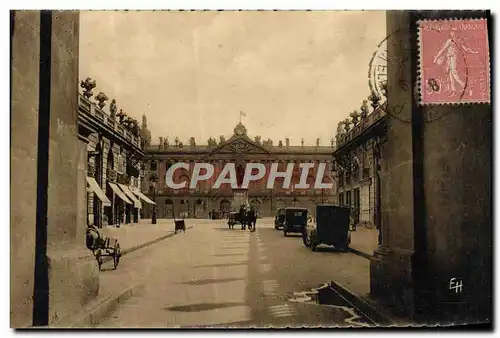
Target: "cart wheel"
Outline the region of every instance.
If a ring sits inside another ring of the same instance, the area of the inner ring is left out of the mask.
[[[115,252],[113,257],[114,261],[114,269],[116,270],[119,263],[120,258],[121,256],[121,252],[119,244],[117,244],[115,248]]]

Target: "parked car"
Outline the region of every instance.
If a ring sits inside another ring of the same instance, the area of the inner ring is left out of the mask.
[[[310,247],[312,251],[316,251],[317,247],[322,244],[335,247],[343,251],[347,251],[351,241],[351,237],[349,231],[349,218],[350,212],[349,208],[323,204],[323,205],[316,205],[316,219],[310,218],[303,235],[303,242],[306,247]]]
[[[274,219],[275,229],[277,230],[282,229],[285,219],[285,208],[279,208],[276,210],[275,221]]]
[[[308,216],[308,209],[304,208],[287,207],[284,212],[285,214],[283,226],[284,236],[287,236],[288,233],[304,233],[307,224]]]

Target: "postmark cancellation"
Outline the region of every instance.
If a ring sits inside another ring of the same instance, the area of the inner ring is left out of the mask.
[[[459,104],[490,103],[490,68],[487,23],[486,19],[460,19],[446,20],[422,20],[418,22],[419,72],[418,80],[419,96],[419,104],[426,105]]]

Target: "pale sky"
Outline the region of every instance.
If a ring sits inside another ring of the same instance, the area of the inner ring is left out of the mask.
[[[177,136],[186,144],[192,135],[198,144],[206,144],[208,137],[231,136],[239,118],[239,110],[247,113],[242,122],[247,128],[249,136],[261,135],[262,139],[272,138],[275,144],[288,137],[292,145],[299,145],[302,137],[307,145],[313,145],[319,136],[322,145],[327,145],[336,132],[338,122],[348,117],[350,112],[360,107],[369,94],[368,77],[369,62],[376,47],[385,36],[385,12],[378,11],[248,12],[204,12],[132,11],[82,12],[80,30],[80,79],[90,77],[98,82],[94,94],[102,91],[110,98],[105,108],[106,112],[113,97],[117,99],[117,107],[140,121],[142,113],[146,113],[153,144],[158,143],[158,136],[168,136],[171,141]]]

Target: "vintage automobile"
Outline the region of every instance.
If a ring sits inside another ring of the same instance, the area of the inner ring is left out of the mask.
[[[277,230],[284,227],[283,226],[285,218],[285,208],[278,208],[276,211],[275,221],[274,222],[276,231]]]
[[[283,230],[285,238],[289,233],[303,233],[306,227],[308,218],[308,209],[304,208],[286,207],[284,213],[285,213],[283,225]]]
[[[323,205],[316,205],[316,219],[310,219],[303,234],[303,242],[306,247],[310,247],[315,252],[317,248],[320,244],[332,246],[342,251],[347,251],[351,241],[351,237],[349,231],[349,220],[350,212],[349,208],[323,204]]]

